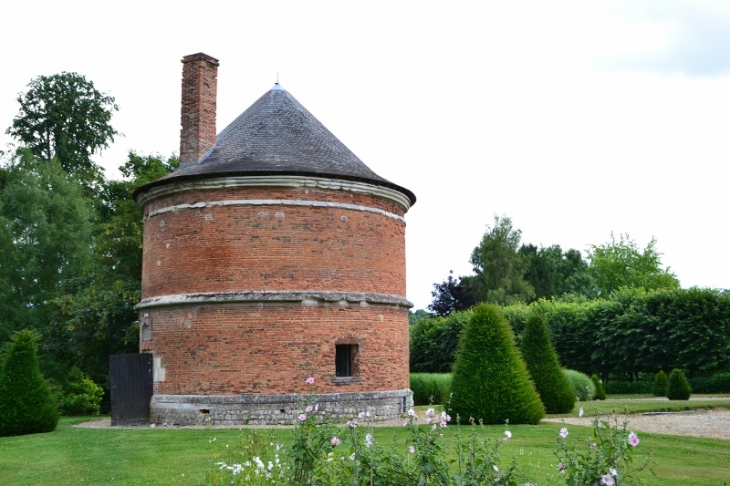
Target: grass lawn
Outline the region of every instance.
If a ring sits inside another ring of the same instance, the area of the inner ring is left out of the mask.
[[[92,429],[71,427],[80,419],[63,418],[56,432],[16,437],[0,438],[0,485],[103,485],[108,484],[131,485],[196,485],[204,482],[206,474],[217,460],[216,454],[227,444],[234,446],[238,443],[239,430],[233,429],[217,429],[212,431],[197,429]],[[652,450],[654,478],[647,471],[643,476],[647,485],[720,485],[730,477],[730,441],[647,434],[640,434],[641,444],[635,457],[639,461]],[[502,447],[502,457],[505,465],[514,455],[521,471],[538,485],[558,485],[560,478],[555,469],[555,444],[560,424],[549,423],[536,426],[512,425],[513,438]],[[666,410],[682,410],[688,402],[662,402],[629,398],[616,401],[599,402],[598,406],[604,410],[623,409],[624,403],[633,411]],[[401,428],[375,428],[374,433],[376,442],[387,444],[395,440],[402,446],[407,432]],[[461,427],[462,440],[473,432],[492,440],[502,437],[505,426]],[[289,443],[291,430],[263,430],[277,442]],[[570,437],[579,440],[589,437],[590,428],[569,425]],[[730,407],[730,397],[710,402],[689,402],[693,409],[699,406]],[[457,427],[445,428],[444,442],[453,444]],[[210,445],[211,434],[217,439]]]

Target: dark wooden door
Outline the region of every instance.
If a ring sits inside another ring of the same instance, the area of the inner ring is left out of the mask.
[[[148,424],[150,415],[150,402],[153,390],[152,354],[148,353],[117,355],[110,356],[110,381],[111,421],[112,425]]]

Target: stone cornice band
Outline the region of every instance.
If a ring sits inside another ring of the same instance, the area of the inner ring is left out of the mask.
[[[140,193],[137,197],[138,205],[143,206],[153,200],[182,192],[208,190],[249,187],[287,187],[292,188],[309,187],[314,188],[346,191],[380,197],[393,201],[403,207],[406,212],[410,207],[410,200],[405,194],[390,188],[362,182],[317,177],[281,175],[277,176],[239,176],[219,177],[195,180],[180,181],[153,187],[146,191]]]
[[[385,294],[341,292],[274,291],[232,291],[228,292],[211,292],[180,294],[151,297],[144,299],[135,306],[136,311],[160,307],[199,305],[244,304],[299,304],[303,306],[348,306],[353,305],[364,306],[379,306],[403,308],[407,309],[413,307],[413,303],[402,297]]]
[[[405,223],[405,219],[399,215],[375,208],[359,205],[319,201],[263,199],[261,200],[233,200],[211,201],[202,202],[191,204],[182,204],[161,208],[154,211],[150,211],[145,218],[148,218],[162,214],[189,209],[194,209],[229,206],[269,206],[273,205],[286,206],[304,206],[319,207],[336,208],[368,212],[374,213],[398,220]]]

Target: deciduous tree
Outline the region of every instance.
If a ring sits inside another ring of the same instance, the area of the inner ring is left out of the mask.
[[[31,81],[25,93],[20,93],[17,99],[21,109],[6,132],[37,156],[48,161],[56,158],[66,172],[77,177],[87,188],[102,182],[102,169],[90,159],[93,154],[108,147],[118,133],[110,124],[113,112],[118,110],[114,97],[98,91],[94,86],[93,82],[76,73],[64,72],[48,76],[41,75]]]
[[[473,280],[473,286],[474,292],[479,302],[488,302],[500,305],[508,305],[521,301],[528,301],[534,297],[535,292],[532,286],[524,278],[529,265],[529,257],[518,253],[518,249],[520,245],[521,230],[513,228],[513,224],[510,218],[505,216],[501,217],[495,216],[494,225],[486,231],[479,245],[473,250],[470,260],[476,274]]]
[[[135,352],[138,348],[137,314],[134,309],[140,298],[142,258],[143,216],[140,208],[133,199],[133,190],[170,172],[178,163],[178,157],[142,156],[130,151],[127,162],[119,169],[126,179],[105,182],[96,201],[97,222],[94,238],[94,251],[89,263],[88,271],[69,282],[65,293],[52,301],[53,312],[47,344],[56,356],[62,357],[62,361],[77,364],[99,384],[107,380],[108,355]]]
[[[0,312],[7,331],[17,330],[23,327],[42,329],[45,325],[46,303],[61,294],[63,283],[80,275],[91,256],[92,206],[78,182],[68,178],[57,161],[43,161],[26,151],[16,155],[2,170],[2,184],[0,188],[0,238],[3,250],[0,262]],[[6,333],[0,340],[8,339]]]
[[[622,234],[617,241],[612,233],[610,242],[600,245],[592,245],[588,251],[589,273],[595,281],[601,297],[607,297],[620,288],[641,288],[646,290],[665,289],[678,289],[680,285],[674,273],[668,268],[662,268],[661,261],[661,255],[656,248],[656,240],[652,239],[642,251],[628,235]]]

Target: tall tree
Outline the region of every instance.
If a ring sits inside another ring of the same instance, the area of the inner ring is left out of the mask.
[[[81,274],[91,255],[92,213],[91,202],[86,198],[80,185],[66,176],[59,163],[55,161],[45,162],[26,151],[18,154],[0,171],[0,242],[2,246],[2,257],[0,261],[0,309],[6,332],[26,327],[40,329],[45,326],[47,302],[62,293],[63,283]],[[8,339],[6,333],[0,340]]]
[[[105,182],[96,201],[98,220],[95,228],[94,253],[85,274],[70,282],[65,293],[52,301],[53,315],[51,321],[50,335],[45,340],[50,351],[64,362],[75,364],[99,383],[106,383],[109,355],[134,352],[138,349],[137,315],[134,309],[140,298],[142,258],[143,214],[131,195],[136,188],[168,173],[178,165],[178,157],[141,156],[130,151],[127,162],[119,168],[126,179]]]
[[[601,297],[606,297],[620,288],[642,288],[647,290],[662,289],[678,289],[680,285],[676,275],[668,268],[664,269],[661,265],[661,255],[656,248],[656,240],[652,239],[642,251],[628,235],[621,234],[618,241],[611,233],[611,241],[601,245],[592,245],[588,251],[589,273],[595,281]]]
[[[507,305],[521,301],[529,301],[535,294],[533,287],[524,279],[529,265],[529,256],[519,254],[518,249],[520,245],[521,230],[513,228],[513,224],[510,218],[505,216],[501,217],[495,216],[494,225],[486,231],[479,245],[473,250],[470,260],[476,274],[473,280],[473,288],[480,302],[488,302],[500,305]]]
[[[566,294],[582,295],[588,298],[595,298],[597,293],[595,282],[588,273],[588,265],[578,250],[570,249],[564,252],[559,245],[539,248],[531,244],[523,244],[519,250],[520,254],[529,257],[529,265],[524,278],[532,285],[535,291],[534,299],[557,297]]]
[[[114,97],[96,90],[92,81],[76,73],[64,72],[49,76],[40,75],[31,81],[25,93],[20,93],[17,99],[21,108],[6,133],[17,139],[23,147],[30,149],[35,155],[46,160],[57,159],[66,172],[77,177],[87,187],[92,187],[102,181],[102,169],[90,159],[93,153],[108,147],[118,133],[110,124],[113,112],[118,110]]]

